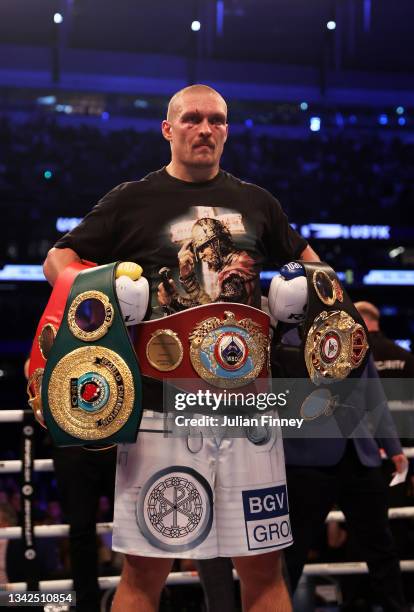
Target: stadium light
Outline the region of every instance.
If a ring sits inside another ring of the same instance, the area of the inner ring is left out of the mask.
[[[191,27],[192,31],[196,32],[200,30],[201,28],[201,23],[198,21],[196,20],[191,23]]]
[[[389,251],[389,257],[392,259],[394,259],[405,252],[405,248],[401,246],[399,246]]]
[[[56,103],[56,97],[52,95],[47,95],[49,96],[42,96],[37,98],[37,103],[40,105],[51,105]]]
[[[310,130],[314,132],[316,132],[320,130],[321,124],[321,118],[319,117],[311,117],[310,120]]]
[[[54,23],[57,24],[61,24],[63,21],[63,17],[61,13],[55,13],[53,17]]]
[[[327,29],[332,31],[336,29],[336,22],[332,20],[329,20],[326,25]]]

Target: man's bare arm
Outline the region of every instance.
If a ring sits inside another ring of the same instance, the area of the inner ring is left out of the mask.
[[[302,252],[300,256],[300,259],[305,261],[314,262],[319,262],[321,261],[319,257],[315,251],[308,245]]]
[[[75,251],[69,248],[64,248],[62,249],[53,247],[53,248],[49,250],[47,257],[43,265],[43,271],[45,276],[49,283],[53,286],[60,272],[71,263],[82,261]]]

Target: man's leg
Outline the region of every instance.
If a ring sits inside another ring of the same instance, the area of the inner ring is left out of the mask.
[[[89,461],[88,451],[77,447],[70,448],[54,448],[54,461],[57,483],[63,510],[70,527],[69,534],[71,568],[77,599],[77,611],[82,612],[99,612],[100,602],[100,593],[97,578],[98,570],[96,532],[96,516],[99,497],[99,488],[98,483],[99,475]]]
[[[348,469],[343,478],[344,485],[341,491],[340,506],[344,512],[350,529],[355,535],[361,549],[361,555],[368,565],[373,594],[387,612],[400,612],[405,609],[405,605],[399,561],[388,521],[387,491],[380,468],[362,466],[353,447],[348,453]]]
[[[112,607],[112,612],[157,612],[159,605],[160,595],[173,563],[173,559],[167,558],[154,558],[125,555],[122,573],[120,582],[116,591]]]
[[[292,608],[290,599],[286,585],[282,574],[281,555],[279,551],[259,555],[239,557],[233,558],[233,563],[238,573],[240,579],[243,609],[244,612],[291,612]]]
[[[286,468],[290,519],[293,538],[293,544],[284,550],[287,569],[289,576],[292,595],[294,594],[305,564],[307,560],[307,556],[313,540],[324,527],[324,523],[326,516],[332,507],[337,493],[337,488],[335,474],[335,468],[288,466]]]

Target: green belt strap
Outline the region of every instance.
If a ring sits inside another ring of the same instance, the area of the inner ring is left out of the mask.
[[[117,262],[83,271],[76,277],[67,301],[63,318],[47,362],[42,383],[42,402],[44,419],[56,445],[61,446],[116,443],[131,443],[135,441],[141,419],[142,407],[141,378],[135,352],[126,329],[116,296],[114,280]],[[86,327],[80,316],[80,311],[87,315],[93,310],[95,322]]]

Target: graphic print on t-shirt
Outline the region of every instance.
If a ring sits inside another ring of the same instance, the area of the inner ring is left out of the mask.
[[[175,283],[174,292],[171,296],[170,310],[174,311],[218,301],[239,302],[253,306],[255,297],[255,284],[258,278],[255,262],[242,246],[247,231],[241,215],[228,209],[211,206],[192,206],[187,215],[171,222],[165,229],[170,240],[177,250],[177,273],[174,279]]]

